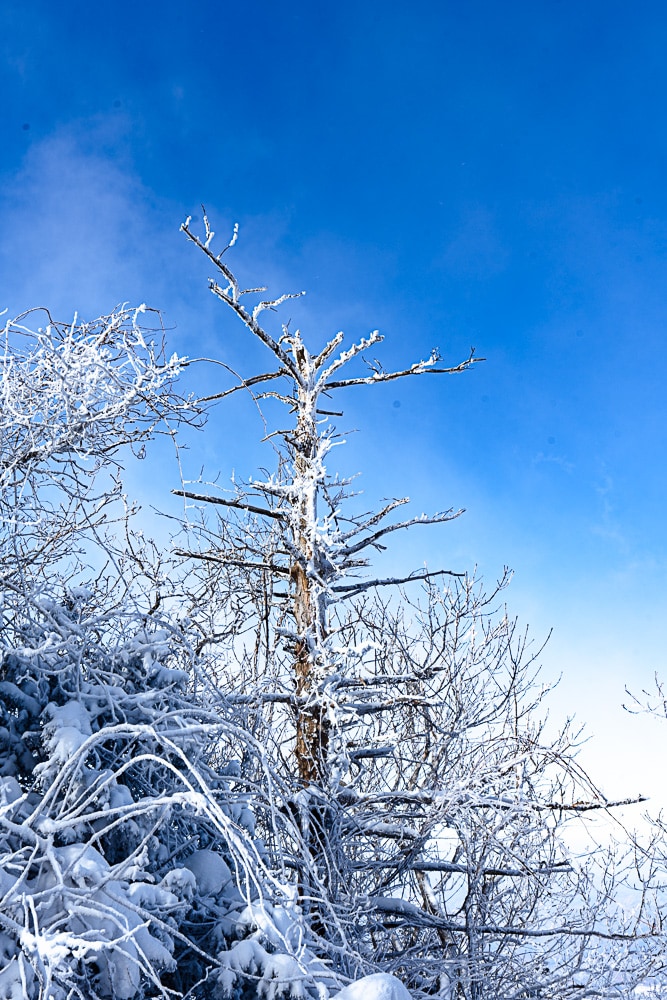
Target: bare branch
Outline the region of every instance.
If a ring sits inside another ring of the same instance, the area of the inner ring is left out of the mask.
[[[372,527],[394,510],[410,502],[409,497],[399,498],[391,501],[381,509],[365,520],[355,520],[353,528],[340,536],[342,543],[355,536],[360,532]]]
[[[268,309],[274,311],[282,304],[286,301],[303,297],[306,293],[303,291],[295,293],[286,293],[279,297],[273,300],[262,301],[254,307],[252,314],[253,321],[256,321],[261,312]]]
[[[233,566],[245,569],[266,571],[288,576],[291,572],[288,568],[278,565],[270,563],[259,563],[244,559],[187,550],[180,548],[174,548],[174,554],[180,557]]]
[[[215,496],[198,494],[185,490],[174,489],[170,492],[174,495],[179,496],[199,502],[221,505],[280,520],[284,520],[286,516],[283,512],[263,508],[237,500],[230,500]]]
[[[331,588],[335,593],[343,593],[348,597],[355,596],[367,590],[378,587],[385,586],[396,586],[407,583],[426,580],[440,576],[448,576],[461,578],[465,577],[465,573],[446,570],[437,570],[439,571],[425,572],[417,571],[405,577],[399,578],[389,578],[366,581],[356,585],[338,585]]]
[[[215,256],[206,244],[190,230],[189,219],[180,227],[186,236],[199,248],[226,278],[231,295],[211,278],[208,285],[212,291],[236,312],[239,317],[253,334],[266,345],[298,384],[302,384],[302,378],[292,360],[273,337],[259,325],[254,316],[250,314],[240,302],[241,294],[238,283],[230,269],[222,262],[221,255]]]
[[[313,359],[315,370],[319,370],[335,350],[342,342],[344,338],[344,333],[340,331],[328,342],[320,353]]]
[[[324,391],[332,387],[328,380],[330,376],[337,370],[342,367],[355,357],[372,346],[383,341],[384,338],[380,335],[379,331],[375,330],[366,338],[353,345],[347,350],[342,352],[319,376],[317,385],[319,391]],[[340,342],[342,338],[340,334],[330,343],[337,346],[336,341]]]
[[[184,367],[190,366],[196,363],[203,362],[215,365],[219,365],[239,380],[239,384],[231,387],[218,393],[214,393],[203,397],[198,397],[198,402],[203,403],[220,400],[242,389],[250,389],[255,385],[288,375],[290,374],[283,370],[275,372],[258,375],[246,380],[241,376],[228,365],[216,359],[206,358],[197,358],[195,359],[187,359],[184,363]]]
[[[485,361],[485,358],[474,357],[474,348],[466,360],[455,366],[444,368],[433,367],[439,359],[439,355],[435,351],[430,359],[418,362],[409,368],[400,371],[392,372],[376,371],[370,376],[327,382],[322,386],[322,392],[357,385],[372,385],[413,375],[428,374],[456,374],[466,370],[476,363]]]
[[[430,525],[449,522],[461,516],[465,511],[461,509],[455,511],[451,510],[428,516],[423,514],[414,518],[383,527],[372,534],[362,539],[353,545],[347,546],[343,550],[346,557],[375,544],[380,538],[389,533],[418,525]]]
[[[521,926],[490,924],[481,923],[475,926],[475,934],[509,937],[532,938],[557,937],[565,938],[576,937],[599,940],[635,942],[644,939],[657,939],[660,935],[655,932],[643,934],[616,932],[610,932],[595,926],[578,927],[565,924],[536,928],[528,928]],[[384,897],[369,898],[369,903],[376,912],[391,914],[401,920],[393,926],[410,927],[440,927],[446,930],[466,934],[467,928],[465,924],[437,916],[403,900]]]

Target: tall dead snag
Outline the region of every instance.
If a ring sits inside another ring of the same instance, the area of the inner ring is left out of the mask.
[[[275,432],[284,458],[279,476],[260,483],[253,479],[251,491],[267,504],[264,509],[249,505],[247,495],[225,502],[230,507],[267,516],[281,523],[285,564],[271,567],[289,578],[294,629],[283,631],[283,637],[292,644],[294,663],[295,768],[302,787],[313,791],[313,802],[322,798],[318,791],[328,789],[332,779],[332,762],[330,758],[331,679],[339,673],[340,661],[327,641],[331,606],[378,586],[400,584],[403,580],[366,580],[349,583],[350,575],[369,565],[365,550],[377,547],[385,534],[415,524],[446,522],[462,513],[450,510],[386,525],[383,520],[408,499],[396,500],[372,515],[348,521],[347,531],[340,528],[337,515],[345,487],[327,474],[325,459],[336,436],[329,419],[331,393],[352,386],[369,386],[412,376],[462,373],[479,360],[472,349],[467,359],[452,367],[442,367],[438,351],[405,369],[390,372],[366,363],[367,372],[351,377],[340,376],[340,371],[383,339],[378,330],[342,351],[343,333],[338,333],[316,354],[311,354],[298,330],[292,334],[285,325],[278,341],[260,324],[261,314],[305,293],[287,294],[246,307],[247,297],[264,293],[265,288],[242,289],[223,257],[236,240],[236,230],[230,243],[216,256],[211,249],[213,234],[204,215],[205,235],[203,241],[192,231],[189,218],[181,230],[208,257],[218,273],[210,282],[211,291],[237,314],[252,335],[264,344],[273,357],[275,368],[211,397],[208,401],[221,398],[237,390],[250,388],[258,401],[269,398],[280,400],[296,418],[292,428]],[[321,852],[322,822],[326,822],[314,803],[307,818],[312,828],[308,840],[317,842],[317,853]],[[413,572],[409,580],[424,580],[451,572]],[[176,490],[190,499],[220,502],[220,498]],[[327,399],[326,409],[319,406],[322,395]],[[238,564],[238,552],[230,557]]]

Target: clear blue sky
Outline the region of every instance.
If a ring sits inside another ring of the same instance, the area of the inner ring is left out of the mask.
[[[667,616],[667,421],[667,11],[661,2],[525,0],[298,2],[85,3],[5,0],[0,9],[2,144],[0,155],[0,305],[13,313],[44,303],[62,317],[96,315],[127,299],[161,307],[176,350],[192,355],[215,352],[248,371],[256,370],[255,356],[206,290],[207,269],[177,230],[202,201],[221,235],[241,223],[236,265],[250,283],[268,283],[274,292],[305,288],[309,295],[291,314],[317,344],[341,327],[355,338],[378,326],[387,338],[381,357],[387,367],[416,360],[436,346],[454,363],[473,345],[488,361],[463,377],[388,386],[348,399],[344,427],[358,427],[343,467],[362,470],[368,497],[409,493],[419,510],[464,505],[466,518],[430,537],[420,532],[400,544],[397,560],[480,569],[491,578],[508,562],[517,574],[507,602],[538,637],[556,629],[544,659],[548,677],[563,676],[553,715],[572,712],[597,735],[584,757],[613,794],[644,790],[667,801],[663,777],[650,763],[664,755],[667,725],[630,719],[619,710],[624,688],[648,685],[655,669],[667,677],[663,633]],[[200,448],[208,469],[252,474],[258,460],[252,411],[223,412]]]

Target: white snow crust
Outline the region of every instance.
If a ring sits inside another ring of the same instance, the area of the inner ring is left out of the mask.
[[[349,985],[336,995],[335,1000],[412,1000],[411,995],[401,981],[392,975],[380,973],[365,977]]]

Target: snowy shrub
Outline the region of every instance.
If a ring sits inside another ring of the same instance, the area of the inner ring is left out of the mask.
[[[277,1000],[282,997],[291,997],[297,1000],[325,1000],[331,989],[336,990],[336,981],[326,963],[316,957],[307,945],[308,934],[300,908],[293,905],[272,905],[266,902],[258,901],[249,905],[239,914],[235,932],[240,939],[218,955],[222,967],[217,975],[218,994],[236,1000],[250,1000],[255,997]]]
[[[164,631],[132,630],[133,620],[117,621],[77,602],[73,610],[52,600],[30,609],[31,622],[24,625],[21,647],[2,651],[2,750],[0,754],[0,841],[3,947],[6,959],[2,982],[9,997],[13,988],[58,999],[72,996],[132,998],[151,995],[169,983],[188,988],[204,976],[235,925],[234,916],[258,890],[255,871],[259,857],[249,831],[237,821],[243,810],[234,802],[229,779],[207,766],[206,754],[220,727],[216,720],[193,707],[186,692],[187,672],[169,666],[178,643]]]

